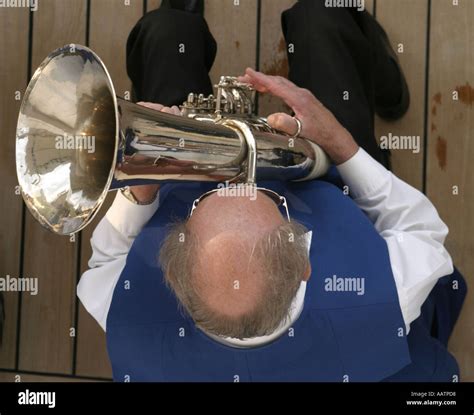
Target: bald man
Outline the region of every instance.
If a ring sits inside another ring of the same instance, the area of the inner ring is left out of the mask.
[[[302,282],[308,280],[311,273],[304,227],[296,222],[290,222],[283,216],[274,200],[260,191],[254,190],[255,196],[223,195],[216,192],[205,198],[188,221],[174,226],[165,241],[160,254],[161,265],[165,272],[166,281],[188,313],[193,316],[195,323],[205,331],[214,335],[245,339],[268,335],[277,330],[289,311],[293,300]]]
[[[440,305],[437,293],[442,290],[442,299],[455,298],[450,304],[461,304],[465,292],[448,290],[450,282],[462,283],[443,244],[448,231],[431,203],[424,195],[396,177],[359,147],[351,135],[311,93],[280,77],[268,76],[249,69],[240,80],[250,84],[261,93],[270,93],[284,100],[302,123],[302,135],[322,147],[333,161],[345,186],[345,192],[329,182],[331,178],[303,183],[260,183],[261,187],[242,187],[229,191],[211,184],[187,184],[139,186],[118,193],[112,206],[96,229],[91,240],[93,255],[78,287],[78,295],[86,308],[106,331],[109,354],[116,381],[456,381],[459,376],[457,365],[441,340],[429,333],[438,316],[448,317],[448,304]],[[268,119],[271,126],[293,135],[297,127],[294,118],[284,114],[273,114]],[[179,108],[146,103],[150,107],[179,116]],[[460,309],[451,307],[449,333]]]

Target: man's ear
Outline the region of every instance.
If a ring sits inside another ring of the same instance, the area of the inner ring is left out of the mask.
[[[307,282],[310,279],[312,271],[311,264],[308,260],[306,271],[305,269],[305,272],[303,277],[303,281]]]

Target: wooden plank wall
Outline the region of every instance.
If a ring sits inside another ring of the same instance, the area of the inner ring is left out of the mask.
[[[8,12],[0,11],[0,24],[4,29],[3,34],[0,38],[0,48],[2,59],[0,67],[0,124],[3,135],[3,148],[0,152],[0,208],[3,216],[0,222],[0,276],[10,275],[15,277],[20,276],[22,251],[22,224],[23,210],[21,197],[15,194],[15,187],[17,183],[14,153],[15,149],[15,141],[16,121],[20,105],[20,98],[29,77],[28,65],[29,13],[26,9],[16,9]],[[15,293],[4,293],[6,314],[4,333],[4,343],[0,350],[0,367],[12,369],[16,367],[18,323],[18,315],[19,295]]]
[[[375,11],[377,19],[384,27],[389,35],[394,47],[403,48],[403,52],[398,54],[400,61],[405,73],[411,94],[411,104],[409,112],[401,120],[389,123],[378,118],[376,126],[376,133],[379,138],[390,133],[394,136],[413,136],[420,137],[420,150],[417,154],[409,150],[392,150],[392,158],[393,168],[399,177],[419,189],[423,190],[423,173],[425,125],[425,104],[426,66],[427,26],[428,0],[383,0],[377,2],[377,6]]]
[[[23,294],[21,309],[21,328],[19,342],[19,369],[42,372],[67,373],[72,370],[74,338],[70,336],[70,328],[74,327],[75,289],[75,277],[77,257],[77,244],[64,239],[59,241],[55,235],[46,231],[28,213],[25,218],[24,257],[24,276],[38,278],[38,296]],[[51,51],[62,45],[70,43],[84,43],[86,39],[86,1],[61,1],[47,0],[42,2],[33,16],[33,28],[31,49],[32,57],[32,68],[36,68]]]
[[[51,235],[38,226],[24,209],[20,199],[15,193],[14,138],[19,102],[14,92],[24,93],[27,80],[40,61],[53,49],[67,43],[86,43],[101,56],[110,71],[119,95],[124,95],[131,87],[125,71],[125,42],[130,30],[143,13],[159,6],[162,0],[41,0],[39,10],[33,13],[23,9],[0,9],[0,23],[7,29],[0,41],[0,53],[7,65],[0,66],[0,88],[3,92],[0,103],[0,118],[6,151],[0,152],[0,207],[3,213],[0,223],[0,276],[34,276],[40,279],[40,293],[36,297],[25,294],[6,293],[7,322],[4,343],[0,350],[0,381],[14,381],[19,373],[23,380],[107,380],[112,376],[106,352],[105,335],[76,299],[74,292],[77,279],[86,268],[90,253],[89,241],[94,224],[73,241]],[[471,234],[474,230],[473,176],[469,169],[469,161],[474,159],[474,147],[470,141],[473,124],[474,81],[473,34],[470,23],[474,16],[474,2],[465,0],[437,0],[365,0],[366,8],[383,24],[399,54],[411,90],[412,104],[408,114],[402,120],[392,123],[376,120],[377,138],[390,134],[400,136],[420,136],[421,149],[417,154],[407,149],[393,151],[394,171],[403,179],[428,194],[451,229],[448,245],[457,265],[470,282],[474,278],[474,244]],[[218,54],[211,75],[214,83],[222,75],[240,74],[249,65],[268,73],[287,76],[286,48],[280,26],[280,12],[294,4],[295,0],[206,0],[205,16],[218,43]],[[470,294],[450,346],[460,364],[464,380],[474,381],[474,294]],[[281,102],[269,97],[259,97],[259,111],[263,115],[286,109]],[[112,194],[106,203],[111,204]]]
[[[472,171],[472,162],[474,158],[474,32],[472,26],[474,14],[474,1],[459,1],[459,6],[454,6],[451,1],[438,0],[433,2],[431,12],[431,29],[430,42],[431,46],[428,97],[429,120],[428,149],[426,158],[427,168],[426,190],[428,195],[439,209],[441,217],[447,222],[450,228],[450,234],[447,244],[456,264],[466,277],[468,284],[474,282],[474,175]],[[474,381],[474,290],[472,286],[451,342],[451,349],[458,359],[465,380]]]

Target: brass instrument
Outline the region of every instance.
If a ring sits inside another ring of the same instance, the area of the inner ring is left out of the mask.
[[[321,176],[327,171],[329,164],[328,158],[318,146],[302,138],[291,138],[272,129],[265,120],[254,115],[254,92],[250,86],[239,82],[233,77],[222,77],[215,97],[191,94],[181,108],[184,117],[172,115],[140,106],[116,96],[113,84],[105,65],[95,53],[87,47],[71,44],[52,52],[40,65],[29,84],[22,102],[17,126],[16,145],[16,161],[18,178],[24,200],[31,213],[46,228],[60,235],[72,235],[89,224],[103,203],[108,191],[132,185],[160,182],[193,181],[248,183],[255,183],[256,179],[300,180]]]

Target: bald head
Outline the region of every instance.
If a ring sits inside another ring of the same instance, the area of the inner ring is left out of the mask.
[[[275,202],[259,191],[255,197],[237,196],[220,196],[216,193],[204,199],[188,222],[188,230],[199,239],[199,249],[194,268],[195,287],[211,309],[230,317],[238,317],[250,312],[254,309],[264,294],[265,286],[265,263],[257,251],[258,243],[285,222]]]
[[[168,283],[185,309],[201,328],[218,335],[239,338],[253,337],[271,333],[288,314],[291,302],[307,272],[308,264],[307,251],[302,235],[306,230],[294,221],[290,223],[281,214],[275,202],[263,193],[259,192],[252,197],[223,195],[215,193],[201,201],[189,221],[174,226],[165,241],[160,253],[160,261]]]

